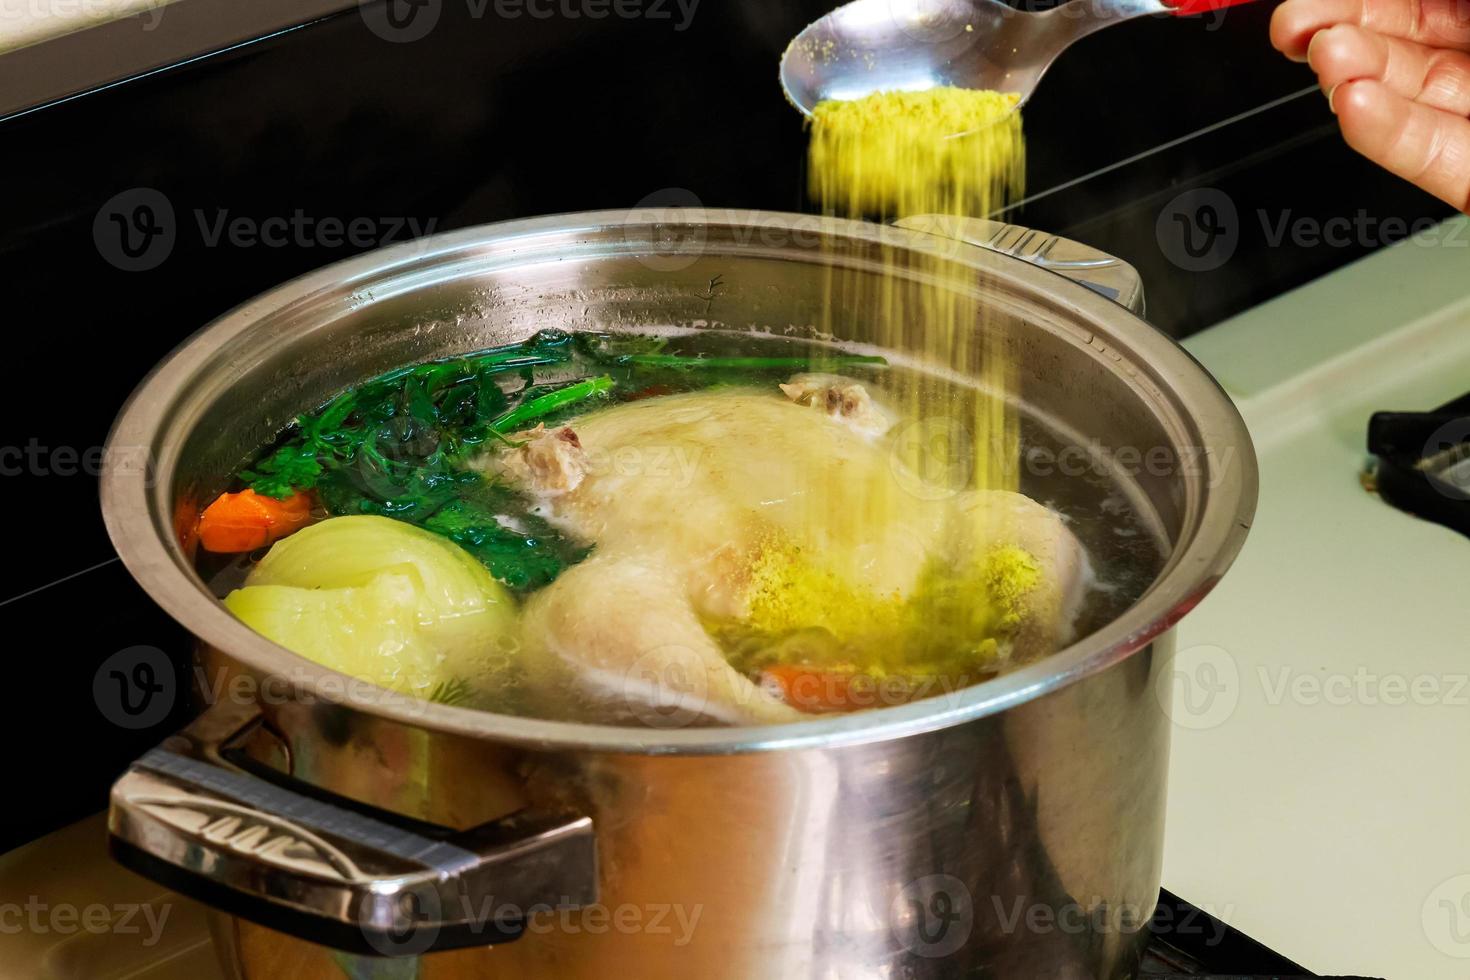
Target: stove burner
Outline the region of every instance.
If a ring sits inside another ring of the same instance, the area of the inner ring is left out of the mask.
[[[1369,419],[1368,448],[1378,459],[1367,476],[1369,486],[1392,506],[1470,536],[1470,436],[1470,393],[1429,412],[1377,412]]]
[[[1153,937],[1138,980],[1183,980],[1188,977],[1203,980],[1294,980],[1317,976],[1171,893],[1163,889],[1150,929]],[[1362,977],[1337,977],[1323,980],[1370,980]]]

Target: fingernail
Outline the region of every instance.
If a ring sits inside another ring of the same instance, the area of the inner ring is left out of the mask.
[[[1335,93],[1340,86],[1340,82],[1339,85],[1335,85],[1328,91],[1327,96],[1330,111],[1334,114],[1336,114],[1334,99]]]

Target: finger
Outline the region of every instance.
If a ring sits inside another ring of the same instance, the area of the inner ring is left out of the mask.
[[[1463,211],[1470,202],[1470,120],[1410,101],[1390,91],[1386,85],[1374,79],[1344,82],[1333,93],[1332,104],[1347,142],[1359,153]]]
[[[1383,82],[1392,93],[1425,105],[1463,116],[1470,115],[1470,54],[1433,48],[1397,38],[1378,35],[1353,25],[1341,24],[1319,32],[1309,44],[1308,59],[1324,91],[1329,93],[1338,86],[1348,81],[1369,79]]]
[[[1332,21],[1321,0],[1287,0],[1273,11],[1269,28],[1269,36],[1273,46],[1294,61],[1305,62],[1307,58],[1307,49],[1311,39],[1317,32],[1338,22]]]
[[[1470,51],[1470,5],[1463,0],[1287,0],[1273,11],[1270,30],[1272,44],[1289,57],[1299,61],[1305,60],[1311,39],[1317,32],[1338,24],[1353,24],[1373,32],[1440,48]]]

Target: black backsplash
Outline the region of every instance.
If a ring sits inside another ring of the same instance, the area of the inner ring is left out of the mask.
[[[85,472],[126,394],[160,357],[208,320],[270,286],[363,248],[313,239],[283,246],[231,243],[229,220],[367,219],[373,241],[521,216],[696,199],[709,206],[802,210],[804,132],[776,85],[776,64],[787,39],[829,5],[808,0],[701,0],[687,24],[671,1],[669,18],[496,18],[492,5],[439,0],[440,21],[423,40],[393,44],[374,33],[358,10],[0,122],[0,174],[6,188],[0,234],[9,355],[0,461],[12,552],[0,573],[0,615],[9,629],[16,682],[1,734],[11,746],[10,785],[49,787],[40,804],[8,811],[0,830],[0,850],[104,806],[109,779],[178,720],[124,732],[102,718],[91,687],[99,663],[119,649],[147,643],[185,660],[186,642],[114,562],[80,573],[113,557],[99,518],[94,474]],[[1311,77],[1267,48],[1265,3],[1232,9],[1221,19],[1135,21],[1082,41],[1051,71],[1027,111],[1030,201],[1007,218],[1079,239],[1133,262],[1145,276],[1154,323],[1181,336],[1259,303],[1371,250],[1365,235],[1339,247],[1273,246],[1259,219],[1371,216],[1412,220],[1449,211],[1358,160],[1336,136],[1324,99],[1312,92],[1191,139],[1189,134],[1302,90]],[[154,204],[155,250],[128,256],[113,215],[133,215],[141,202]],[[1201,262],[1175,237],[1188,230],[1213,243]],[[1204,205],[1235,221],[1235,236],[1208,220]],[[1201,188],[1217,192],[1177,203],[1180,193]]]

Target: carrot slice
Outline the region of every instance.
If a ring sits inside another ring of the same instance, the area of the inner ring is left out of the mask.
[[[786,702],[800,711],[808,713],[826,713],[851,711],[872,706],[872,693],[854,690],[853,673],[826,671],[811,667],[795,665],[774,665],[761,670],[762,680],[776,688]]]
[[[280,501],[247,489],[236,493],[225,493],[212,502],[200,516],[198,528],[200,545],[207,551],[221,553],[235,553],[254,550],[289,534],[309,523],[311,518],[311,499],[309,494],[298,492]]]

